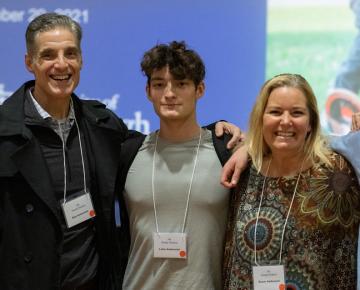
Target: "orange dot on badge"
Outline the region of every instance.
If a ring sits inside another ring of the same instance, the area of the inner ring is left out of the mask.
[[[89,213],[90,217],[94,217],[95,215],[95,211],[94,210],[90,210]]]
[[[285,284],[280,284],[279,286],[279,290],[285,290],[286,288]]]
[[[186,256],[186,252],[183,250],[179,252],[180,257],[185,257]]]

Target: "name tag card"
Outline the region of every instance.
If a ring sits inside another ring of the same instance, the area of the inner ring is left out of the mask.
[[[186,243],[186,233],[153,233],[154,254],[154,258],[176,258],[185,259],[187,258]]]
[[[254,290],[284,290],[286,289],[285,285],[285,281],[284,266],[282,265],[274,265],[270,266],[253,266],[253,274]]]
[[[85,192],[71,200],[67,200],[65,204],[61,203],[61,204],[65,218],[66,223],[68,228],[70,228],[91,218],[95,217],[95,213],[92,202],[90,194]]]

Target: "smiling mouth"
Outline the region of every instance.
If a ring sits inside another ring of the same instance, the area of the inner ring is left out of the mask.
[[[64,75],[51,75],[50,78],[56,81],[66,81],[70,79],[71,78],[71,74],[68,74]]]
[[[279,137],[283,137],[285,138],[289,137],[293,137],[295,136],[295,132],[276,132],[275,135]]]

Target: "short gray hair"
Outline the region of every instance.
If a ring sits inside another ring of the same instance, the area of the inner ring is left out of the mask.
[[[65,15],[61,15],[56,13],[46,13],[38,16],[31,21],[28,26],[25,34],[27,51],[29,53],[34,51],[35,42],[35,38],[38,34],[42,32],[46,32],[54,29],[60,27],[67,29],[75,35],[77,42],[78,47],[81,52],[81,47],[82,31],[81,26],[75,21],[69,17]]]

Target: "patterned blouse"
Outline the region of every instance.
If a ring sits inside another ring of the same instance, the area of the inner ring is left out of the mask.
[[[357,242],[360,217],[360,192],[356,177],[352,168],[340,155],[333,153],[330,158],[335,168],[330,168],[324,164],[306,170],[301,173],[294,200],[286,227],[283,241],[282,260],[285,270],[286,290],[305,290],[356,289],[356,264]],[[234,289],[253,290],[252,273],[252,267],[254,263],[254,234],[257,214],[264,180],[264,176],[257,172],[252,164],[243,175],[236,192],[232,197],[226,238],[224,268],[224,289]],[[293,194],[298,176],[291,177],[267,177],[257,227],[256,241],[257,264],[262,265],[278,264],[282,232]]]

